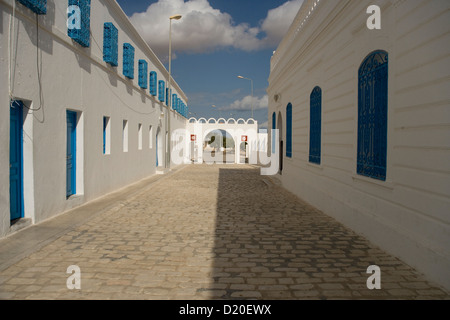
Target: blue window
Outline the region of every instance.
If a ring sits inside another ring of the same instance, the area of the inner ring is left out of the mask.
[[[358,140],[357,163],[357,173],[372,178],[384,181],[386,180],[387,150],[387,121],[388,99],[388,53],[384,51],[375,51],[368,56],[362,63],[359,69],[358,78]]]
[[[289,103],[286,108],[286,157],[292,158],[292,105],[293,104]]]
[[[69,0],[68,21],[68,36],[85,48],[90,46],[90,0]]]
[[[135,50],[133,46],[129,43],[124,43],[123,48],[123,75],[130,79],[134,79],[134,62]]]
[[[113,23],[108,22],[104,24],[104,28],[103,51],[103,60],[113,66],[118,66],[118,30]]]
[[[158,90],[159,96],[159,100],[160,102],[164,102],[165,100],[165,82],[164,80],[160,80],[159,82],[159,86]]]
[[[276,145],[275,137],[276,121],[276,113],[274,112],[272,116],[272,140],[271,138],[272,144],[272,152],[274,155],[275,151],[275,147],[276,149],[275,143]]]
[[[46,14],[47,10],[47,0],[16,0],[37,14],[41,15]]]
[[[148,63],[144,60],[139,60],[139,86],[143,89],[147,89],[148,87]]]
[[[157,94],[157,73],[155,71],[151,71],[153,72],[150,72],[150,93],[152,96],[156,96]]]
[[[309,162],[317,164],[321,164],[321,135],[322,103],[322,91],[320,87],[315,87],[312,92],[310,96],[310,143]]]

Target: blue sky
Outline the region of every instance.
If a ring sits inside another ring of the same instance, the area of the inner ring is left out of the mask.
[[[173,53],[172,64],[172,75],[187,96],[190,110],[195,117],[220,117],[249,118],[251,114],[251,81],[238,79],[238,75],[253,79],[254,89],[253,105],[255,118],[261,124],[267,122],[267,100],[266,91],[270,69],[270,59],[301,5],[303,0],[151,0],[117,0],[136,28],[167,67],[168,55],[168,41],[169,15],[182,14],[183,18],[172,23],[172,39]]]

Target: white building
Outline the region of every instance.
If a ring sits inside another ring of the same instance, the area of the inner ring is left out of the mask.
[[[168,71],[137,32],[115,0],[44,1],[40,0],[0,0],[0,165],[0,238],[11,232],[11,222],[20,219],[37,223],[156,173],[157,167],[167,167],[169,113],[171,130],[186,127],[187,98],[176,82],[172,80],[173,112],[167,106]]]
[[[450,285],[450,1],[446,0],[357,0],[326,1],[322,0],[305,0],[287,34],[272,57],[268,91],[269,97],[269,124],[280,131],[282,159],[280,179],[286,188],[422,272],[430,279],[449,289]],[[380,7],[381,29],[370,29],[378,17],[371,5]]]

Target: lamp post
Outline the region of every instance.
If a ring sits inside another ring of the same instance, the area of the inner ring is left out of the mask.
[[[172,49],[172,20],[180,20],[182,17],[182,15],[178,14],[170,17],[169,18],[169,70],[168,91],[168,102],[167,100],[168,108],[168,112],[169,116],[168,117],[168,144],[167,159],[166,163],[167,168],[170,168],[170,164],[171,160],[170,157],[171,151],[170,147],[171,143],[170,121],[172,108],[172,104],[171,83],[171,71]]]
[[[242,76],[238,76],[239,79],[245,79],[251,81],[251,113],[252,119],[254,118],[253,109],[253,80]]]

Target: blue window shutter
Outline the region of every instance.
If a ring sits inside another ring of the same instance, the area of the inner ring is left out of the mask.
[[[165,100],[165,90],[166,92],[165,86],[165,82],[164,80],[160,80],[159,83],[159,100],[160,102],[164,102]]]
[[[150,93],[152,96],[156,96],[157,94],[157,73],[154,71],[153,70],[150,74]]]
[[[123,75],[130,79],[134,79],[134,62],[135,50],[133,46],[129,43],[124,43],[123,48]]]
[[[176,112],[177,110],[177,94],[172,94],[172,107]]]
[[[148,63],[144,60],[139,60],[139,86],[143,89],[147,89],[148,87]]]
[[[68,3],[69,6],[79,6],[81,16],[80,27],[79,29],[73,28],[74,29],[68,28],[68,36],[85,48],[90,46],[90,14],[91,0],[69,0]],[[73,14],[73,12],[69,12],[67,17],[71,17]]]
[[[309,162],[317,164],[321,164],[321,131],[322,109],[322,91],[320,87],[315,87],[312,92],[310,96],[310,141]]]
[[[386,180],[387,153],[387,123],[388,101],[388,53],[384,51],[376,51],[368,55],[359,68],[358,79],[358,140],[357,163],[357,173],[371,178],[384,181]]]
[[[288,157],[292,158],[292,105],[293,104],[289,103],[286,109],[286,157]]]
[[[108,22],[104,24],[104,28],[103,51],[103,60],[113,66],[118,66],[118,30],[113,23]]]
[[[47,12],[47,0],[16,0],[34,12],[39,15],[45,15]]]

